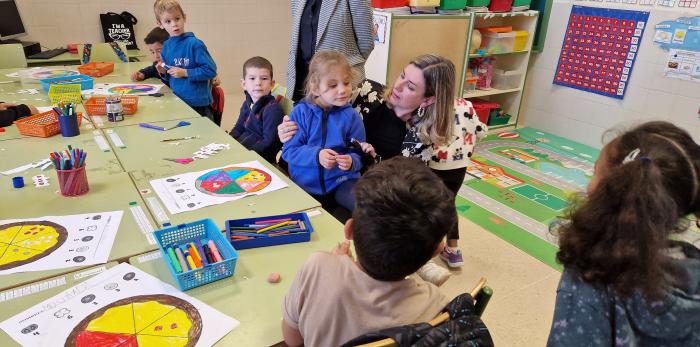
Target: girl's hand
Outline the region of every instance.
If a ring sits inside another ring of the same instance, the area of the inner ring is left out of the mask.
[[[372,157],[375,158],[377,154],[374,148],[371,144],[364,142],[360,143],[363,152],[368,154]]]
[[[289,116],[285,115],[282,122],[278,127],[278,135],[281,142],[285,143],[291,139],[296,133],[297,129],[297,124],[290,120]]]
[[[176,67],[172,67],[166,71],[171,76],[177,78],[184,78],[188,77],[187,70],[185,69],[180,68]]]
[[[319,152],[319,162],[321,166],[327,169],[331,169],[337,165],[336,159],[337,153],[334,151],[330,149],[324,149]]]
[[[349,155],[336,155],[335,159],[340,169],[344,171],[347,171],[351,169],[353,160],[351,156]]]

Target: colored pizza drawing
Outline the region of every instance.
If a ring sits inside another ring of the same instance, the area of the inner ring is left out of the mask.
[[[114,302],[87,316],[70,333],[65,343],[65,347],[92,347],[96,346],[105,347],[140,347],[159,346],[190,347],[195,346],[202,332],[202,322],[200,314],[194,306],[186,301],[171,295],[155,294],[130,297]]]
[[[198,178],[195,183],[195,187],[200,191],[208,195],[221,196],[236,196],[248,193],[260,191],[266,187],[271,183],[271,176],[267,173],[259,169],[246,167],[229,167],[221,169],[214,170],[203,175]]]
[[[49,221],[28,221],[26,222],[18,222],[0,225],[0,270],[5,270],[10,269],[30,263],[49,255],[61,246],[67,240],[67,231],[65,227]]]
[[[134,84],[132,85],[122,85],[109,88],[107,91],[112,94],[122,94],[126,95],[133,94],[147,94],[155,92],[157,90],[154,86],[142,84]]]
[[[35,79],[45,79],[63,77],[78,75],[80,73],[72,70],[56,69],[49,70],[44,70],[36,72],[31,74],[31,77]]]

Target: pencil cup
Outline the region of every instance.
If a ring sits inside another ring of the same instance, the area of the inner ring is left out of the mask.
[[[58,116],[59,124],[61,133],[63,137],[71,137],[79,135],[80,131],[78,123],[76,116]]]
[[[86,164],[81,167],[76,169],[64,170],[56,170],[61,194],[64,196],[79,196],[87,193],[89,189],[85,168]]]

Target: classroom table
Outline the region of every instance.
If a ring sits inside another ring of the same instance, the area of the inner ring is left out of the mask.
[[[89,278],[117,265],[116,261],[84,269],[77,271],[69,272],[29,284],[23,287],[13,288],[13,289],[0,292],[0,301],[2,304],[2,310],[0,310],[0,321],[4,321],[18,314],[31,307],[89,279]],[[19,346],[19,344],[8,335],[4,330],[0,330],[0,346]]]
[[[233,278],[225,279],[192,289],[186,293],[210,305],[214,308],[240,321],[240,325],[216,344],[222,346],[269,346],[282,341],[281,324],[282,315],[281,310],[282,300],[298,270],[313,251],[330,251],[340,242],[344,240],[343,227],[333,216],[321,209],[316,209],[322,213],[310,219],[314,229],[310,242],[299,243],[241,250],[236,265]],[[174,279],[162,259],[145,256],[137,256],[128,260],[132,265],[172,285],[176,285]],[[282,279],[280,283],[270,284],[267,280],[269,274],[274,272],[279,273]]]
[[[47,170],[43,173],[49,177],[50,187],[35,188],[30,180],[25,179],[26,187],[19,189],[12,188],[10,177],[0,177],[0,193],[3,197],[0,201],[0,219],[15,219],[59,215],[68,215],[123,210],[123,214],[116,237],[109,256],[109,260],[116,260],[125,259],[133,255],[143,253],[158,248],[149,241],[132,214],[129,203],[134,201],[141,209],[152,228],[156,225],[146,208],[146,204],[134,187],[127,173],[108,173],[88,171],[87,176],[90,189],[87,194],[77,197],[64,197],[59,192],[55,170]],[[0,288],[8,288],[64,272],[68,269],[55,269],[57,270],[26,272],[0,276]],[[86,160],[88,167],[92,165],[89,155]]]
[[[39,66],[64,65],[72,65],[79,64],[82,57],[82,54],[66,52],[52,58],[46,59],[27,59],[27,64],[31,67]],[[145,57],[147,55],[139,49],[131,49],[127,50],[126,54],[130,61],[139,61],[139,58]]]

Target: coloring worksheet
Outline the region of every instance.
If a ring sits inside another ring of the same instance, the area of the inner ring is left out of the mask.
[[[89,347],[100,346],[104,347],[186,346],[211,346],[239,325],[238,321],[219,312],[207,305],[127,263],[122,263],[16,315],[0,324],[1,328],[16,341],[24,346],[54,346]]]
[[[156,84],[134,83],[130,84],[110,83],[95,83],[92,90],[82,91],[86,94],[93,95],[106,95],[117,94],[133,96],[157,94],[164,85],[162,84]]]
[[[150,181],[151,185],[171,214],[176,214],[239,199],[251,195],[258,195],[287,187],[288,185],[258,161],[252,161],[218,168],[182,174]]]
[[[21,272],[38,271],[106,263],[112,247],[124,211],[112,211],[77,215],[55,216],[0,221],[0,275],[4,275]]]

